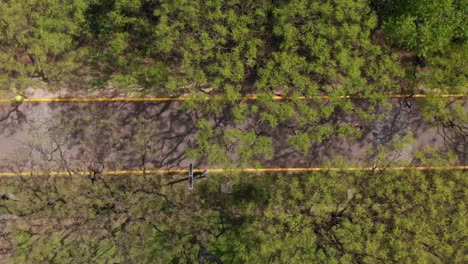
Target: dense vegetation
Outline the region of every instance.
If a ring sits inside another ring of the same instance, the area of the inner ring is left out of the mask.
[[[430,1],[426,0],[358,1],[340,0],[328,1],[165,1],[133,0],[129,1],[87,0],[68,1],[20,0],[0,2],[1,85],[3,89],[23,89],[33,77],[53,84],[74,85],[97,85],[110,80],[123,88],[143,87],[149,92],[166,96],[198,91],[202,87],[212,87],[217,94],[224,94],[226,100],[232,102],[240,94],[265,92],[280,87],[284,94],[313,95],[319,93],[328,93],[339,86],[345,94],[393,93],[416,88],[409,85],[399,86],[394,78],[401,75],[401,61],[392,54],[397,47],[411,53],[407,57],[421,67],[420,75],[436,75],[428,79],[442,89],[455,89],[466,84],[466,71],[462,64],[449,64],[446,60],[463,60],[466,55],[466,0]]]
[[[463,263],[466,259],[466,198],[467,176],[461,172],[434,171],[422,172],[410,169],[403,171],[381,171],[357,173],[328,172],[297,175],[212,175],[207,181],[198,183],[197,191],[188,195],[185,182],[165,187],[166,180],[156,175],[142,175],[102,177],[93,184],[85,178],[64,177],[3,179],[1,184],[8,184],[20,200],[10,200],[5,203],[11,213],[22,217],[16,223],[16,230],[10,234],[18,243],[12,263],[188,263],[203,262],[214,263]],[[220,183],[228,180],[234,186],[232,193],[220,193]]]
[[[468,119],[464,99],[437,98],[437,93],[467,94],[467,0],[432,1],[428,0],[301,0],[279,1],[255,0],[160,1],[152,0],[0,0],[0,93],[22,93],[27,87],[68,88],[72,91],[114,87],[137,96],[148,95],[166,97],[188,96],[194,98],[180,107],[193,119],[190,124],[199,135],[184,157],[224,167],[254,166],[274,155],[274,141],[280,136],[298,152],[306,154],[312,150],[343,138],[359,139],[390,118],[394,111],[419,111],[429,123],[438,127],[459,156],[465,157]],[[159,155],[156,131],[160,123],[149,117],[108,116],[100,109],[85,106],[64,111],[50,123],[46,133],[37,132],[53,149],[61,151],[78,142],[85,148],[81,170],[90,170],[90,177],[16,177],[1,179],[0,214],[19,217],[8,235],[16,241],[13,263],[228,263],[466,263],[466,197],[467,179],[466,171],[379,170],[363,172],[329,172],[298,175],[214,175],[199,183],[192,194],[182,184],[166,185],[169,179],[156,175],[102,176],[105,161],[116,147],[133,148],[144,170],[147,159]],[[400,158],[392,158],[412,139],[412,134],[396,124],[387,140],[373,143],[373,152],[368,162],[384,168],[403,164]],[[414,154],[403,162],[412,165],[444,165],[457,163],[450,154],[432,152]],[[426,99],[390,101],[386,95],[426,93]],[[129,138],[121,139],[116,131],[120,121],[133,126]],[[220,184],[227,182],[235,187],[231,194],[220,193]],[[339,99],[342,95],[364,96],[366,100]],[[257,95],[258,101],[243,101],[240,97]],[[288,100],[273,101],[273,95],[288,96]],[[312,99],[318,95],[330,96],[329,100]],[[37,144],[42,156],[51,154]],[[69,162],[62,158],[67,171]],[[301,95],[310,100],[298,100]]]

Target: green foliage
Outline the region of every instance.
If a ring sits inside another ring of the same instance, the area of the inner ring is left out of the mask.
[[[465,26],[466,24],[466,6],[468,3],[464,0],[456,0],[436,1],[422,0],[414,1],[400,0],[398,1],[389,1],[382,6],[384,6],[382,12],[387,11],[388,15],[383,18],[385,18],[383,27],[385,30],[389,39],[393,42],[408,50],[414,51],[418,56],[429,57],[436,52],[444,50],[454,39],[463,44],[467,38]]]
[[[292,136],[289,140],[290,144],[298,151],[299,151],[305,154],[308,152],[311,146],[311,142],[309,137],[307,134],[303,133]]]
[[[405,150],[406,149],[414,144],[415,140],[411,132],[402,136],[396,135],[388,144],[380,145],[376,147],[371,148],[369,151],[373,161],[373,165],[376,167],[385,168],[390,166],[403,165],[408,165],[412,160],[412,155],[404,154]]]
[[[452,100],[436,97],[438,96],[430,95],[426,99],[422,101],[422,113],[425,118],[429,120],[443,123],[449,126],[452,125],[457,125],[466,124],[468,116],[465,113],[464,107],[465,103],[463,100]]]
[[[157,190],[158,182],[158,177],[131,179],[125,176],[121,178],[100,178],[95,181],[91,181],[87,178],[28,179],[20,182],[13,180],[1,184],[21,196],[21,201],[8,207],[11,213],[21,216],[15,223],[13,237],[18,244],[17,250],[13,262],[33,263],[38,262],[54,262],[59,263],[80,261],[89,263],[111,261],[126,262],[130,259],[137,262],[143,262],[147,252],[144,245],[154,235],[151,223],[146,221],[147,214],[155,214],[165,203],[156,197],[150,198],[147,193],[153,193]]]
[[[419,72],[419,76],[420,82],[438,92],[458,94],[466,94],[468,85],[468,66],[466,60],[468,56],[468,47],[464,45],[451,44],[444,47],[444,52],[434,54],[433,56],[427,58],[427,65],[431,70],[423,71]]]
[[[87,48],[79,45],[77,39],[85,34],[83,30],[86,21],[85,12],[87,8],[87,2],[83,0],[75,1],[45,1],[41,0],[27,1],[9,1],[0,3],[0,32],[3,36],[0,40],[0,65],[1,79],[9,79],[1,83],[4,88],[11,88],[24,89],[24,79],[35,77],[48,81],[68,81],[73,80],[73,73],[81,67],[80,61],[87,52]]]
[[[323,263],[369,263],[384,262],[463,263],[466,232],[466,171],[421,171],[410,169],[404,171],[392,170],[353,172],[333,171],[301,174],[245,175],[213,175],[198,182],[193,192],[187,192],[185,184],[166,186],[154,175],[101,176],[94,182],[85,177],[68,177],[43,179],[35,178],[13,178],[1,180],[3,188],[21,197],[20,201],[1,201],[0,213],[8,212],[22,216],[15,222],[13,234],[17,247],[13,257],[15,262],[66,262],[78,260],[88,262],[142,262],[187,263],[196,261],[203,250],[225,262],[242,263]],[[218,187],[228,179],[234,186],[232,194],[221,193]],[[432,164],[435,156],[426,155],[423,164]]]
[[[244,73],[254,71],[254,67],[258,64],[259,55],[263,52],[260,48],[264,42],[261,38],[269,6],[263,1],[210,1],[203,3],[198,1],[187,3],[181,2],[166,2],[154,13],[158,16],[159,22],[154,29],[155,43],[155,49],[165,57],[171,59],[171,67],[178,76],[176,80],[181,86],[191,82],[200,85],[208,84],[217,91],[224,92],[228,98],[237,91],[232,90],[231,85],[241,84],[247,77]]]
[[[254,177],[243,177],[244,182],[253,182],[257,193],[268,193],[259,205],[244,204],[245,217],[240,225],[234,226],[214,243],[217,252],[223,259],[235,262],[263,263],[267,261],[274,263],[302,263],[306,262],[351,263],[358,261],[365,263],[386,262],[429,262],[440,263],[461,261],[463,257],[464,218],[465,214],[463,188],[467,183],[462,172],[422,172],[409,170],[401,172],[393,172],[346,174],[341,173],[311,174],[299,176],[285,175],[262,178],[263,185]],[[346,194],[350,189],[354,191],[353,197],[349,199]],[[447,235],[443,239],[438,239],[438,231]]]
[[[143,89],[153,89],[158,92],[162,84],[168,81],[168,70],[165,60],[157,55],[154,51],[155,36],[153,30],[157,20],[155,8],[160,7],[158,2],[142,0],[122,1],[102,1],[88,0],[89,6],[86,14],[88,18],[86,28],[91,38],[87,44],[96,52],[89,57],[93,64],[93,68],[101,74],[100,78],[104,78],[111,81],[118,88],[128,92]]]
[[[373,5],[379,15],[380,21],[386,37],[393,46],[398,49],[403,49],[411,52],[413,64],[422,68],[414,69],[409,66],[411,74],[407,78],[413,86],[408,88],[412,91],[419,85],[446,93],[454,93],[465,92],[467,69],[465,64],[467,49],[466,43],[467,39],[466,22],[467,16],[466,7],[468,2],[464,0],[431,1],[425,0],[412,1],[404,0],[396,0],[394,1],[374,1]],[[403,66],[409,62],[403,61]]]
[[[312,96],[318,93],[331,93],[330,89],[339,90],[344,94],[370,95],[374,93],[391,93],[399,90],[394,80],[403,77],[398,65],[385,46],[378,46],[371,36],[380,21],[389,40],[426,58],[441,57],[440,62],[444,68],[444,59],[454,55],[445,49],[454,42],[458,49],[465,49],[466,33],[464,29],[466,0],[428,1],[409,1],[405,0],[377,2],[340,0],[322,2],[298,0],[288,2],[254,1],[151,1],[147,0],[115,1],[84,0],[68,2],[63,0],[47,1],[40,0],[22,1],[1,3],[0,23],[2,75],[0,79],[4,87],[24,87],[29,78],[38,77],[50,83],[56,82],[90,84],[97,79],[113,82],[117,87],[132,91],[144,87],[146,92],[175,95],[199,92],[201,88],[213,88],[214,93],[223,95],[224,103],[235,103],[241,95],[280,88],[283,94]],[[371,6],[377,11],[377,17],[372,11]],[[438,80],[445,74],[437,73]]]
[[[347,121],[337,122],[352,110],[370,118],[377,105],[382,105],[385,94],[394,93],[401,89],[396,81],[403,73],[395,58],[389,51],[373,42],[370,34],[377,28],[377,19],[366,1],[326,1],[321,4],[299,0],[288,3],[230,2],[222,7],[223,13],[218,13],[221,3],[212,3],[201,6],[197,3],[188,7],[175,3],[165,5],[158,13],[163,20],[156,30],[159,38],[170,38],[170,42],[159,42],[159,51],[171,55],[178,66],[180,86],[185,85],[183,91],[193,94],[196,99],[202,89],[211,88],[208,101],[190,102],[192,108],[206,114],[233,120],[239,128],[249,120],[258,120],[261,128],[255,131],[263,134],[269,125],[271,129],[287,126],[302,137],[294,136],[288,141],[298,150],[306,153],[311,144],[329,141],[337,137],[359,136],[360,132]],[[223,131],[217,131],[214,137],[207,138],[200,132],[201,140],[199,146],[210,144],[215,146],[216,153],[220,153],[223,145],[236,157],[238,149],[228,147],[232,142],[221,139]],[[356,105],[353,101],[340,98],[345,95],[361,95],[372,97],[370,105]],[[321,94],[330,95],[330,100],[325,103],[320,100],[298,100],[299,96],[316,96]],[[238,105],[240,96],[254,92],[258,99],[255,103],[242,103]],[[274,101],[272,91],[291,97],[291,100]],[[257,19],[246,18],[248,12],[258,14]],[[328,124],[331,120],[336,120],[334,125]],[[240,156],[252,156],[246,152]],[[178,83],[174,80],[171,85]]]
[[[313,146],[352,136],[362,137],[359,126],[377,119],[377,110],[391,103],[384,96],[404,91],[408,82],[413,93],[418,85],[429,95],[449,92],[466,94],[466,0],[420,1],[398,0],[393,1],[337,0],[310,1],[302,0],[281,1],[251,0],[212,1],[88,0],[20,0],[0,2],[0,84],[3,89],[22,89],[40,80],[61,85],[75,84],[110,83],[119,90],[165,96],[190,96],[183,108],[195,117],[196,145],[186,153],[187,157],[225,168],[261,165],[259,161],[274,157],[272,133],[277,133],[298,152],[308,153]],[[2,186],[20,194],[21,202],[0,199],[0,212],[21,216],[13,235],[18,244],[14,261],[27,263],[60,262],[104,263],[108,262],[165,263],[195,263],[203,254],[234,263],[458,263],[464,262],[466,232],[466,172],[428,171],[386,171],[387,166],[406,164],[420,165],[456,163],[456,156],[429,149],[404,158],[402,152],[412,143],[412,135],[396,137],[389,144],[373,148],[373,161],[381,170],[348,173],[332,171],[299,175],[217,175],[201,181],[191,193],[157,175],[103,177],[99,172],[112,155],[108,150],[118,146],[135,149],[142,168],[146,169],[146,160],[155,157],[156,124],[143,118],[129,120],[133,130],[126,140],[119,140],[117,121],[105,118],[96,124],[92,116],[100,111],[94,109],[91,114],[68,126],[78,126],[76,133],[85,135],[82,165],[86,165],[90,175],[82,178],[60,177],[2,180]],[[431,96],[419,102],[422,115],[443,130],[446,138],[457,144],[466,137],[466,118],[464,101]],[[418,69],[395,56],[401,47],[423,61]],[[30,220],[45,220],[48,228],[45,234],[31,228]],[[219,193],[220,182],[234,184],[233,194]],[[367,101],[342,99],[347,95],[368,97]],[[392,47],[378,39],[381,28]],[[241,101],[242,96],[257,95],[257,101]],[[343,159],[326,163],[344,166]],[[328,100],[314,99],[321,95],[329,96]],[[277,101],[275,95],[289,98]]]
[[[206,157],[209,164],[228,166],[232,165],[243,166],[253,165],[254,161],[259,159],[261,157],[265,159],[272,159],[273,153],[272,138],[260,135],[259,135],[252,130],[246,131],[238,129],[212,129],[212,124],[206,120],[199,120],[197,126],[199,133],[197,140],[197,148],[191,151],[191,156]]]
[[[250,131],[246,132],[236,129],[234,129],[225,131],[224,137],[226,141],[226,145],[236,148],[233,152],[238,154],[239,158],[239,165],[249,165],[254,157],[260,155],[264,156],[267,159],[271,159],[273,154],[272,139],[268,137],[256,135],[255,131]]]

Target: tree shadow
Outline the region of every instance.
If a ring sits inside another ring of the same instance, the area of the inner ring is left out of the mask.
[[[338,120],[346,120],[347,123],[353,124],[360,129],[361,135],[353,135],[342,138],[332,135],[321,142],[314,142],[308,152],[304,154],[297,151],[289,144],[287,135],[291,135],[290,127],[293,123],[286,123],[268,131],[268,135],[273,138],[275,149],[275,154],[272,160],[265,161],[263,164],[267,167],[320,167],[338,157],[342,157],[345,163],[352,164],[360,164],[368,167],[372,162],[369,156],[369,151],[379,146],[390,144],[397,135],[401,137],[411,132],[415,140],[415,144],[409,147],[412,152],[419,150],[429,145],[442,149],[442,150],[450,148],[437,133],[436,128],[430,126],[428,122],[424,120],[415,101],[416,99],[391,99],[389,107],[384,106],[380,107],[374,112],[370,112],[375,118],[369,121],[365,121],[356,114],[352,112],[344,113],[336,113],[335,120],[328,120],[332,125]],[[358,109],[368,109],[370,103],[366,100],[357,99],[352,101]]]
[[[156,130],[151,132],[157,139],[151,147],[152,154],[150,159],[146,160],[146,165],[149,169],[156,168],[174,168],[188,165],[185,158],[185,151],[194,137],[194,119],[189,112],[181,110],[177,102],[149,103],[114,102],[110,103],[101,102],[89,103],[71,103],[55,102],[44,104],[28,104],[25,112],[20,111],[19,104],[4,110],[3,121],[9,121],[0,128],[1,135],[5,138],[10,135],[17,136],[21,130],[32,137],[34,142],[27,146],[33,152],[44,151],[50,158],[50,170],[64,169],[64,160],[73,171],[86,171],[90,162],[102,163],[102,170],[125,169],[136,169],[141,165],[140,150],[131,147],[133,138],[137,131],[132,123],[132,119],[137,118],[147,119],[150,123],[154,123]],[[49,113],[42,115],[37,112],[37,108],[46,108]],[[11,166],[15,163],[12,156],[10,161],[5,161],[9,168],[4,169],[12,170]],[[27,117],[33,116],[29,126],[21,126],[24,122],[28,121]],[[93,153],[94,157],[86,156],[84,152]],[[18,122],[11,123],[16,120],[14,115],[18,116]],[[110,125],[102,125],[106,123],[113,123]],[[116,130],[110,134],[110,129]],[[129,144],[119,144],[125,141]],[[8,158],[6,153],[3,153],[4,157]],[[88,149],[95,149],[94,153]]]
[[[31,157],[48,157],[50,170],[90,171],[94,164],[98,167],[97,171],[116,170],[185,169],[191,161],[200,167],[208,165],[204,155],[190,161],[186,154],[188,149],[195,148],[198,134],[195,123],[201,118],[211,119],[211,130],[236,128],[246,131],[252,130],[261,135],[272,137],[274,154],[271,159],[256,155],[251,162],[258,161],[265,167],[319,167],[339,156],[347,163],[371,164],[367,151],[376,146],[387,144],[396,136],[412,132],[416,140],[414,149],[418,149],[430,144],[441,148],[445,147],[442,137],[438,136],[423,119],[417,106],[413,101],[418,99],[392,100],[391,107],[379,107],[374,114],[380,116],[370,121],[364,121],[354,112],[337,111],[331,118],[322,121],[335,125],[341,122],[358,125],[362,133],[342,138],[332,133],[319,142],[314,142],[308,152],[304,154],[294,149],[289,142],[289,137],[295,132],[290,130],[295,124],[294,120],[283,121],[275,128],[265,126],[254,117],[241,124],[235,124],[229,107],[215,115],[185,107],[183,103],[177,102],[107,102],[28,104],[5,106],[4,122],[10,120],[13,124],[5,123],[0,130],[2,137],[12,136],[20,130],[24,130],[39,143],[30,145],[30,150],[34,152],[43,152]],[[369,104],[366,100],[354,100],[355,107],[366,109]],[[143,120],[146,125],[138,127],[134,120]],[[237,153],[227,151],[231,158],[235,159]],[[144,129],[148,130],[144,136],[140,135]]]
[[[27,115],[25,114],[23,109],[21,109],[25,107],[20,103],[14,102],[8,105],[3,105],[0,108],[0,135],[5,136],[3,137],[8,137],[15,133],[17,130],[22,128],[28,121]]]

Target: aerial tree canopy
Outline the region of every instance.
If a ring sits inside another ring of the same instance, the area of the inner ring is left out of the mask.
[[[233,192],[229,194],[219,192],[220,184],[227,179],[225,175],[213,175],[205,181],[199,182],[192,193],[187,193],[185,184],[166,186],[167,180],[157,175],[143,175],[103,176],[93,182],[84,177],[2,179],[3,190],[15,195],[18,200],[0,199],[0,214],[13,214],[21,216],[10,230],[18,245],[13,260],[17,262],[67,262],[77,260],[91,262],[132,262],[192,263],[204,259],[206,263],[302,263],[306,262],[323,263],[414,263],[462,263],[465,257],[466,223],[466,173],[461,171],[420,171],[409,169],[402,171],[347,172],[329,172],[302,174],[254,175],[230,175],[229,180],[234,185]]]
[[[320,150],[332,152],[330,146],[342,139],[361,139],[364,134],[390,119],[392,111],[418,110],[424,118],[440,128],[445,140],[466,157],[467,116],[465,101],[436,97],[442,93],[467,94],[466,0],[419,1],[401,0],[375,1],[360,0],[282,1],[260,0],[161,1],[143,0],[19,0],[0,2],[0,89],[21,91],[29,86],[100,88],[111,85],[125,92],[164,97],[190,97],[168,120],[169,134],[156,122],[160,113],[150,117],[136,116],[130,111],[108,114],[95,105],[86,109],[73,106],[48,122],[47,135],[38,133],[38,138],[44,138],[49,148],[41,148],[39,142],[31,149],[40,151],[39,165],[49,169],[48,151],[60,151],[73,143],[84,147],[79,162],[70,163],[62,156],[57,166],[69,172],[67,177],[21,177],[1,178],[0,214],[19,217],[9,234],[17,243],[14,261],[21,263],[64,262],[103,263],[107,262],[176,263],[213,262],[222,263],[466,263],[466,171],[419,170],[411,169],[394,171],[386,168],[407,163],[415,166],[456,164],[455,155],[419,152],[410,157],[401,157],[402,150],[412,139],[412,134],[395,126],[386,142],[373,145],[367,161],[375,170],[360,172],[329,171],[296,175],[215,175],[199,183],[192,193],[164,177],[147,173],[148,160],[169,159],[169,154],[157,151],[170,144],[174,153],[182,141],[192,148],[173,160],[190,159],[226,168],[260,165],[274,156],[275,147],[280,146],[295,154]],[[101,174],[119,147],[132,150],[143,175],[108,176]],[[408,100],[390,101],[387,96],[400,93],[424,93],[429,96],[414,106]],[[172,134],[173,121],[185,123],[188,135],[197,134],[195,139]],[[327,163],[345,163],[335,154],[325,157]],[[219,192],[220,184],[234,185],[231,194]],[[128,135],[120,138],[122,125],[128,125]],[[72,175],[76,171],[87,171],[89,175]],[[255,101],[244,100],[246,96],[257,96]],[[367,99],[345,99],[348,95]],[[274,100],[280,95],[286,100]]]
[[[438,52],[443,52],[454,41],[460,44],[467,42],[466,21],[467,16],[466,7],[468,3],[466,0],[449,0],[439,1],[419,0],[415,1],[403,0],[397,0],[395,1],[375,1],[375,5],[381,13],[383,20],[383,27],[389,40],[408,50],[414,51],[418,56],[425,57],[429,57]]]
[[[87,53],[87,47],[80,42],[86,35],[86,18],[85,13],[88,6],[85,0],[72,1],[62,0],[47,1],[41,0],[22,0],[18,1],[1,1],[0,6],[0,61],[0,84],[3,89],[14,88],[21,90],[31,83],[31,79],[38,79],[52,83],[78,81],[73,75],[82,67],[81,60]]]

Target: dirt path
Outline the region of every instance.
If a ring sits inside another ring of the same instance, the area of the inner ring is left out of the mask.
[[[88,169],[93,170],[149,169],[156,168],[171,169],[186,168],[189,162],[195,162],[200,166],[207,165],[203,159],[193,161],[186,157],[186,151],[194,146],[197,133],[195,126],[196,115],[192,112],[183,109],[181,103],[175,102],[151,103],[128,103],[123,102],[109,103],[24,103],[18,106],[4,104],[0,106],[0,117],[4,117],[0,124],[0,171],[39,171]],[[266,167],[318,167],[337,154],[342,156],[347,162],[364,166],[372,165],[368,153],[369,147],[387,143],[396,134],[402,134],[412,131],[416,142],[404,149],[399,158],[411,158],[411,153],[426,146],[432,146],[443,149],[448,148],[436,128],[430,128],[414,109],[396,107],[385,113],[385,117],[363,127],[363,136],[355,139],[336,139],[316,145],[305,155],[294,150],[287,142],[285,135],[290,134],[287,127],[280,127],[274,130],[269,130],[268,134],[274,139],[275,154],[273,159],[260,161]],[[460,164],[467,164],[463,158]],[[147,142],[141,142],[147,136]]]

